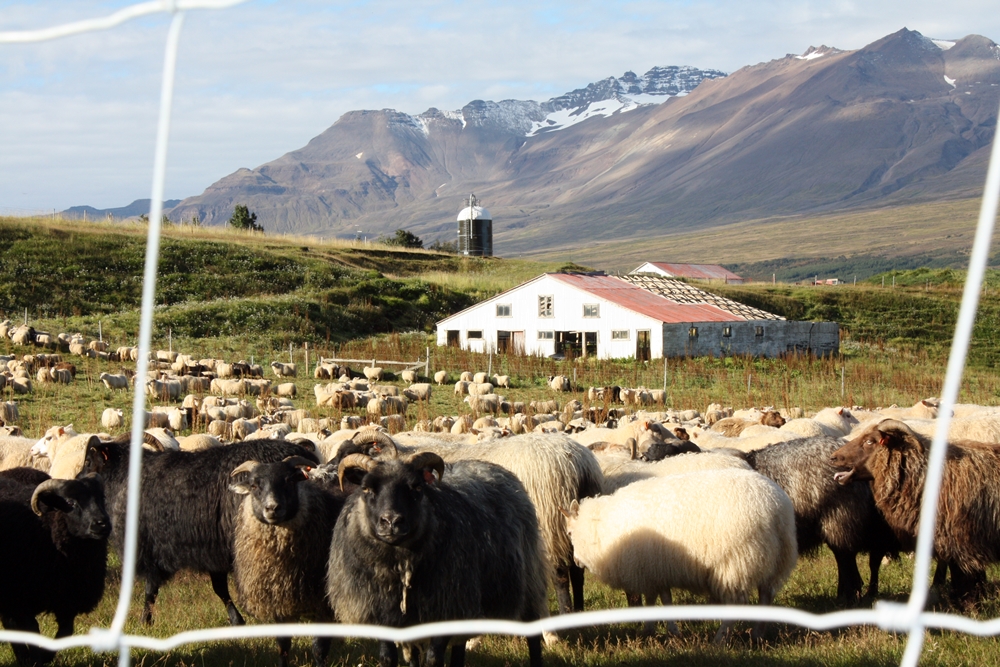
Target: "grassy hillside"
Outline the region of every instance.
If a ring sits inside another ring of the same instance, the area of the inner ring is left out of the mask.
[[[779,281],[794,281],[817,275],[852,280],[855,275],[861,280],[882,271],[916,268],[921,266],[960,267],[965,265],[971,247],[980,204],[979,198],[817,215],[762,219],[717,227],[702,231],[673,233],[668,219],[663,222],[663,233],[651,238],[595,243],[585,238],[569,238],[564,246],[540,248],[529,256],[541,260],[570,260],[610,271],[629,271],[646,261],[713,263],[723,264],[754,280],[770,280],[775,272]],[[1000,242],[994,240],[994,250],[1000,247]]]
[[[384,332],[429,329],[435,321],[486,296],[556,266],[536,263],[460,257],[427,251],[260,235],[177,226],[166,227],[162,241],[156,295],[158,328],[191,338],[239,336],[270,337],[275,345],[315,340],[338,341]],[[145,227],[131,224],[88,224],[72,221],[41,221],[0,218],[0,312],[19,320],[27,308],[29,320],[53,321],[68,328],[96,328],[97,319],[110,335],[136,335],[145,248]]]

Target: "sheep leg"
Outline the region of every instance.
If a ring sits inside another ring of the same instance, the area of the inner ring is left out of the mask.
[[[464,667],[465,663],[466,645],[464,641],[457,641],[452,644],[449,667]]]
[[[672,592],[669,588],[659,594],[659,598],[662,605],[672,605]],[[680,635],[679,629],[675,622],[669,619],[666,623],[668,632],[673,635]],[[654,604],[655,600],[653,600]]]
[[[870,577],[866,597],[873,599],[878,597],[879,583],[879,576],[880,568],[883,558],[889,554],[876,550],[872,550],[869,554],[869,565]]]
[[[758,621],[751,629],[751,642],[758,645],[763,639],[763,635],[766,629],[766,622],[762,621]],[[759,604],[762,606],[770,606],[773,602],[774,594],[773,590],[762,587],[758,588],[759,598]]]
[[[75,615],[71,614],[56,614],[57,629],[55,637],[59,638],[72,635],[74,633]]]
[[[226,606],[227,614],[231,625],[245,625],[244,619],[235,605],[230,596],[228,585],[228,573],[224,572],[212,572],[210,574],[213,590]]]
[[[572,587],[572,592],[574,607],[574,611],[580,612],[584,610],[584,569],[572,562],[569,566],[569,576]]]
[[[276,640],[279,650],[279,661],[280,667],[288,667],[288,660],[292,642],[291,637],[277,637]]]
[[[428,667],[444,667],[445,661],[445,656],[448,645],[448,637],[435,637],[430,640],[430,644],[426,652],[425,663]],[[461,658],[464,664],[464,646],[461,654]],[[462,667],[460,665],[455,667]]]
[[[538,635],[535,635],[526,637],[529,653],[529,667],[542,667],[542,637]]]
[[[332,637],[315,637],[312,645],[313,659],[314,667],[325,667],[328,655],[331,647],[332,641]]]
[[[398,663],[398,651],[395,643],[386,641],[379,641],[379,667],[397,667]]]
[[[560,614],[572,613],[573,609],[570,590],[570,580],[569,567],[566,565],[561,565],[556,568],[555,577],[555,586],[557,595],[558,609]]]
[[[49,651],[37,646],[29,644],[12,643],[11,647],[19,665],[26,667],[33,667],[37,665],[44,665],[52,662],[55,656],[55,652]],[[36,620],[32,615],[18,618],[3,616],[0,620],[5,628],[9,630],[19,630],[28,632],[39,633],[39,627]]]
[[[158,593],[160,582],[158,578],[148,577],[145,582],[144,591],[144,601],[143,610],[141,616],[141,623],[147,626],[152,625],[152,614]]]
[[[933,578],[932,585],[936,587],[941,587],[945,584],[947,577],[948,561],[946,561],[939,559],[936,566],[935,573]]]
[[[839,603],[854,606],[860,600],[863,584],[856,560],[856,552],[831,547],[837,564],[838,572],[838,586],[837,599]]]

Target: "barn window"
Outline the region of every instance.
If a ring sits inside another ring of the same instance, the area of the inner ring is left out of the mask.
[[[511,317],[511,304],[497,304],[496,309],[496,317]]]
[[[764,333],[764,327],[762,326],[756,326],[755,329],[755,336],[758,337],[763,337]]]
[[[554,340],[554,331],[538,331],[538,336],[537,336],[539,340]]]
[[[612,340],[624,340],[626,341],[630,339],[630,334],[629,330],[612,330]]]
[[[482,330],[469,330],[467,333],[467,339],[483,339],[483,334]]]
[[[725,326],[723,330],[723,336],[726,337],[731,337],[732,333],[731,326]]]
[[[550,294],[549,296],[538,296],[538,302],[539,308],[538,313],[539,317],[553,317],[553,298]]]
[[[583,317],[588,318],[600,318],[599,308],[599,304],[583,304]]]
[[[696,338],[698,335],[698,328],[696,327],[690,327],[689,330],[689,337],[692,338]]]

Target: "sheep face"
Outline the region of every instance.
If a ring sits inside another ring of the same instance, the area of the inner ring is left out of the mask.
[[[853,440],[833,452],[830,463],[836,468],[847,468],[847,471],[835,473],[834,480],[843,485],[856,481],[866,481],[875,479],[867,464],[870,458],[882,451],[894,451],[901,452],[911,448],[922,455],[923,447],[911,429],[903,423],[895,420],[887,420],[869,427]]]
[[[394,547],[408,547],[418,544],[433,521],[433,507],[426,494],[435,492],[434,488],[439,482],[444,463],[435,455],[418,455],[406,462],[395,460],[385,461],[373,466],[361,480],[361,494],[360,502],[372,537]]]
[[[303,460],[299,461],[293,457],[285,461],[261,464],[251,461],[241,465],[232,472],[233,477],[245,472],[244,479],[230,484],[230,490],[237,494],[250,496],[254,517],[263,524],[276,525],[292,520],[297,516],[299,508],[298,484],[308,479],[308,474],[295,464],[304,462],[308,466],[314,466],[313,462]]]
[[[48,480],[37,487],[32,497],[31,505],[36,514],[43,516],[52,512],[62,513],[64,524],[69,534],[77,538],[101,540],[107,538],[111,531],[111,521],[105,506],[103,483],[98,475],[90,474],[74,480]]]

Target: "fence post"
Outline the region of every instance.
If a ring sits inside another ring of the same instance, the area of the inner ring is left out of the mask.
[[[668,357],[664,356],[663,375],[663,391],[666,392],[667,386],[667,374],[668,370],[667,365],[667,358]]]
[[[492,376],[492,357],[493,355],[492,350],[490,350],[488,360],[489,358],[488,365],[488,377],[491,378]]]
[[[429,346],[427,346],[425,352],[425,377],[430,377],[429,370]]]
[[[102,323],[100,319],[99,321],[99,341],[103,342],[102,327]]]
[[[168,327],[168,351],[172,353],[172,329]]]
[[[289,359],[290,359],[289,363],[294,363],[293,354],[293,343],[289,342]]]
[[[842,402],[845,396],[845,365],[842,365],[841,372],[841,397]]]
[[[305,358],[305,367],[306,377],[308,377],[309,363],[309,354],[308,341],[303,343]]]

